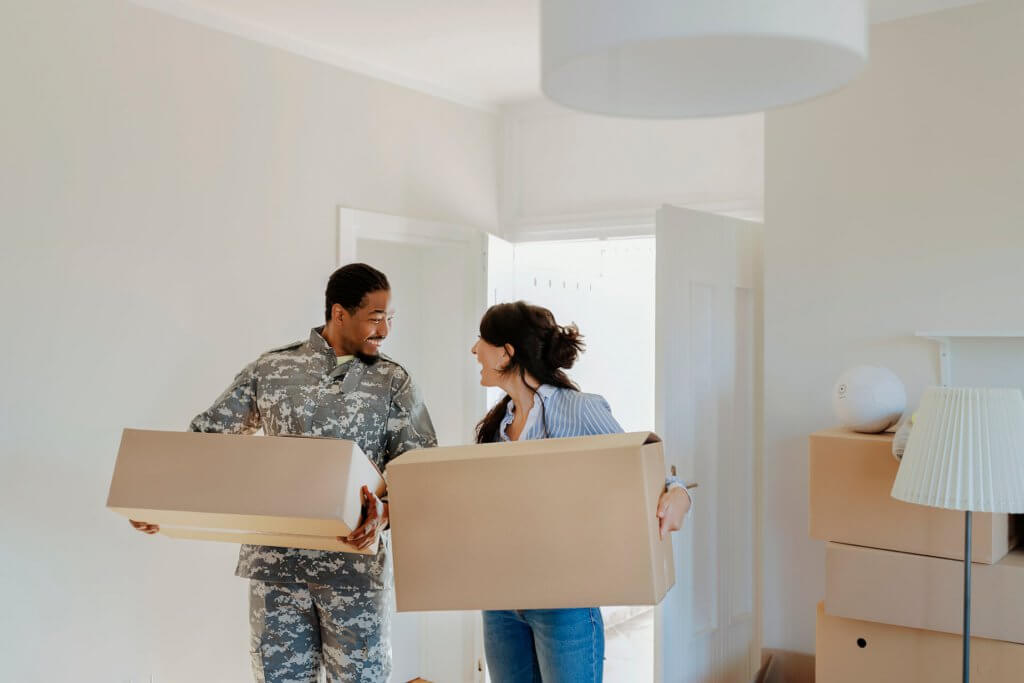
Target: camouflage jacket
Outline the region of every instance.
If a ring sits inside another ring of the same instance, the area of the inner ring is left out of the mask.
[[[195,417],[189,426],[192,431],[249,434],[262,429],[266,435],[306,435],[354,440],[382,472],[389,461],[407,450],[436,446],[436,434],[425,406],[406,369],[384,356],[372,366],[356,358],[339,365],[334,350],[321,335],[322,328],[313,328],[308,339],[266,353],[242,370],[209,409]],[[380,589],[391,586],[390,534],[385,531],[376,556],[267,546],[242,545],[236,575],[266,581],[311,582],[363,589]]]

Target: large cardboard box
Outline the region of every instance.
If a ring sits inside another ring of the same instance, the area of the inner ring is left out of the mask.
[[[954,559],[963,559],[964,516],[962,512],[910,504],[891,498],[891,490],[899,465],[892,455],[892,435],[867,435],[836,429],[816,433],[810,436],[810,536],[816,539]],[[1002,558],[1016,542],[1010,540],[1013,531],[1005,514],[974,513],[973,518],[973,539],[972,562],[991,564]]]
[[[379,494],[385,490],[382,476],[354,442],[335,439],[252,436],[124,429],[106,506],[128,518],[159,524],[163,533],[172,537],[375,554],[377,547],[362,551],[336,539],[347,535],[359,524],[362,504],[360,489],[364,484]]]
[[[961,636],[831,616],[826,613],[823,603],[819,603],[817,612],[815,678],[816,683],[955,683],[961,682],[962,641]],[[1024,645],[980,638],[971,638],[971,676],[973,683],[1018,683],[1024,676]]]
[[[960,633],[962,629],[963,563],[960,561],[831,543],[826,545],[826,581],[825,610],[830,615],[950,633]],[[972,565],[972,634],[985,638],[1024,643],[1024,550],[1014,550],[994,565]]]
[[[587,437],[437,448],[408,452],[390,463],[387,469],[398,611],[555,608],[609,605],[656,605],[675,582],[671,539],[659,540],[656,507],[667,476],[659,437],[647,432]]]

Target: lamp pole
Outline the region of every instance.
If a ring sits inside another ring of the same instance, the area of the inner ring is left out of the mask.
[[[972,512],[968,510],[965,514],[965,542],[964,565],[963,612],[963,642],[962,675],[963,683],[969,683],[970,677],[970,622],[971,600],[971,577],[972,519]]]

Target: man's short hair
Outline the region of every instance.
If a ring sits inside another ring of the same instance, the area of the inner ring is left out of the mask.
[[[330,321],[333,304],[340,304],[348,313],[353,313],[361,307],[367,295],[373,292],[390,290],[390,286],[386,276],[378,270],[364,263],[353,263],[344,266],[335,271],[330,277],[327,284],[325,295],[326,302],[325,309],[325,320]]]

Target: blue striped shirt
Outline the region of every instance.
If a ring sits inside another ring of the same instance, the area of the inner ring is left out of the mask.
[[[610,406],[603,396],[541,384],[536,393],[533,407],[529,413],[526,424],[520,436],[521,440],[574,437],[621,433],[623,429],[612,414]],[[515,407],[513,402],[509,401],[505,415],[499,427],[497,441],[511,441],[506,430],[514,419]],[[679,477],[671,476],[666,479],[667,488],[681,487],[685,489],[685,483]]]
[[[543,384],[538,389],[520,439],[560,438],[619,433],[623,432],[622,427],[613,416],[608,402],[601,396]],[[510,440],[506,430],[513,420],[515,413],[514,403],[510,401],[504,418],[499,427],[499,438],[503,441]]]

